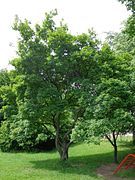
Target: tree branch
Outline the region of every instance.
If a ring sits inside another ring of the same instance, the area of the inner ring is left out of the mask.
[[[109,141],[112,145],[113,147],[114,145],[114,144],[112,140],[110,139],[112,138],[108,138],[110,137],[106,134],[105,136]]]
[[[74,121],[72,125],[69,130],[65,133],[64,138],[66,138],[72,131],[72,130],[75,126],[79,118],[80,116],[81,118],[82,116],[82,115],[81,113],[81,115],[81,116],[80,115],[80,112],[82,113],[83,113],[84,114],[85,110],[84,109],[83,112],[80,111],[83,111],[82,110],[81,107],[76,114],[75,119],[74,117]]]
[[[42,124],[42,125],[47,131],[48,132],[54,137],[54,135],[48,128],[45,124]]]

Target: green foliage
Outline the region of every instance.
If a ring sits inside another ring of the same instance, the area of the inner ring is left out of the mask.
[[[11,144],[10,134],[9,136],[10,132],[10,126],[8,122],[6,121],[4,122],[3,122],[0,128],[0,147],[2,151],[7,151],[11,150],[12,142]]]
[[[14,67],[14,80],[10,86],[4,86],[2,90],[8,93],[2,95],[8,105],[3,107],[3,111],[6,117],[14,122],[11,126],[12,139],[16,139],[17,143],[22,147],[35,144],[36,139],[38,140],[51,134],[51,137],[55,136],[57,149],[62,157],[65,155],[61,153],[67,153],[71,140],[70,136],[75,125],[78,121],[81,121],[87,104],[84,100],[87,96],[87,90],[93,91],[95,87],[95,84],[98,78],[98,65],[96,55],[99,50],[99,43],[94,32],[90,30],[88,33],[75,36],[70,34],[67,26],[62,22],[57,27],[53,19],[57,12],[53,11],[48,14],[45,14],[45,19],[41,25],[36,24],[33,29],[27,19],[23,23],[17,16],[13,28],[13,29],[19,32],[20,36],[18,40],[18,50],[17,52],[19,57],[11,61],[11,63]],[[16,101],[17,113],[9,112],[9,118],[7,115],[6,107],[8,110],[10,103],[11,99]],[[13,91],[14,97],[10,98]],[[44,137],[39,135],[44,133]],[[89,93],[89,97],[93,98]]]
[[[4,114],[2,110],[2,108],[4,104],[5,103],[3,98],[2,95],[2,86],[8,86],[10,84],[10,80],[8,71],[6,70],[0,70],[0,122],[4,120]],[[6,93],[5,91],[4,94]]]
[[[2,123],[0,129],[0,147],[2,151],[22,150],[32,151],[35,150],[33,149],[38,150],[38,145],[42,143],[43,142],[45,142],[50,139],[54,138],[51,133],[50,135],[42,126],[39,126],[39,122],[32,123],[28,120],[22,119],[21,118],[17,120],[15,119],[11,119],[13,120],[7,121],[7,120]],[[14,118],[16,118],[15,115]]]
[[[124,132],[128,131],[129,128],[130,130],[130,124],[132,123],[133,119],[133,118],[130,112],[128,112],[128,99],[132,100],[131,99],[130,96],[132,95],[129,88],[128,89],[128,85],[126,82],[115,79],[111,79],[103,81],[102,82],[101,88],[105,89],[103,90],[102,90],[100,94],[96,100],[95,114],[95,118],[100,119],[101,119],[103,127],[106,127],[103,132],[104,134],[111,132],[115,130],[117,132]]]
[[[127,34],[130,40],[131,38],[134,42],[135,32],[135,15],[131,15],[127,20],[125,24],[125,26],[123,30],[123,33]]]
[[[82,141],[100,143],[100,141],[103,137],[107,138],[114,148],[115,157],[115,162],[117,162],[117,139],[119,134],[128,132],[131,130],[134,123],[134,117],[132,113],[132,108],[135,104],[133,103],[135,102],[133,96],[134,92],[131,86],[131,74],[134,69],[132,62],[132,56],[126,53],[121,54],[117,54],[106,44],[104,44],[101,49],[97,57],[99,65],[100,73],[99,79],[95,89],[96,91],[94,94],[93,103],[89,103],[85,112],[84,121],[76,125],[72,138],[79,142]]]
[[[21,94],[17,94],[18,90],[20,90],[20,92],[24,92],[25,88],[24,83],[24,76],[19,77],[15,71],[9,71],[11,72],[3,71],[2,70],[1,76],[0,76],[2,80],[1,83],[0,91],[1,105],[1,109],[0,109],[2,120],[1,118],[0,137],[0,147],[2,151],[21,150],[31,150],[35,148],[39,143],[44,142],[49,139],[55,138],[41,125],[40,121],[37,121],[33,123],[35,124],[29,122],[27,114],[29,110],[31,118],[36,115],[32,112],[30,103],[25,103],[24,106],[20,104],[19,98],[22,97]],[[41,137],[41,136],[44,132],[44,136]],[[22,116],[22,112],[24,113]],[[19,109],[18,107],[19,104]]]

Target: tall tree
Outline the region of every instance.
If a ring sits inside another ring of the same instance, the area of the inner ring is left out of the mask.
[[[34,123],[38,120],[50,133],[54,133],[55,137],[56,147],[62,160],[66,160],[68,157],[68,150],[71,143],[72,143],[71,138],[72,131],[77,122],[81,120],[85,111],[85,104],[83,103],[84,91],[84,85],[89,78],[89,85],[92,88],[96,81],[97,73],[97,61],[95,57],[98,50],[98,42],[95,33],[89,30],[89,33],[76,36],[70,34],[66,25],[61,22],[59,27],[56,26],[52,17],[58,13],[54,12],[45,15],[45,19],[41,25],[36,25],[34,29],[31,28],[30,23],[26,20],[23,22],[17,18],[14,25],[14,29],[20,33],[20,38],[18,42],[18,58],[12,61],[12,64],[20,79],[16,85],[16,89],[18,109],[18,115],[23,119],[27,119],[29,122]]]

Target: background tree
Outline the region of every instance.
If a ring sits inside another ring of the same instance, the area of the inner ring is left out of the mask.
[[[7,70],[0,70],[0,87],[2,87],[4,85],[9,85],[10,82]],[[2,112],[2,107],[4,103],[2,98],[0,95],[0,123],[4,120],[4,116]]]
[[[132,66],[131,64],[132,56],[128,55],[129,54],[118,55],[113,52],[108,45],[104,44],[98,56],[98,60],[100,69],[100,80],[97,85],[95,98],[94,99],[93,108],[88,106],[85,115],[85,121],[82,123],[77,125],[74,134],[73,138],[79,140],[85,140],[89,142],[93,141],[99,143],[101,138],[106,137],[109,142],[110,142],[114,149],[114,161],[118,163],[117,144],[117,139],[119,134],[128,132],[131,128],[133,124],[134,119],[130,110],[129,109],[130,105],[135,102],[132,96],[132,92],[129,85],[130,79],[131,78],[130,74],[132,71]]]
[[[133,100],[135,95],[134,86],[134,71],[135,51],[135,29],[134,27],[135,23],[135,19],[134,15],[131,15],[124,24],[124,26],[121,32],[115,35],[111,41],[112,41],[112,47],[115,51],[115,52],[119,54],[124,53],[126,52],[132,56],[132,67],[133,67],[131,72],[130,73],[130,78],[128,82],[130,89],[130,90],[132,93],[132,97],[131,104],[129,106],[129,112],[132,112],[133,118],[134,116],[134,110],[135,105]],[[133,133],[133,143],[135,146],[135,126],[133,122],[132,126],[133,125],[131,129]]]
[[[12,87],[13,87],[13,82],[12,80],[13,76],[12,72],[8,72],[7,70],[2,70],[0,74],[0,85],[1,83],[0,91],[1,107],[0,112],[2,116],[2,118],[0,130],[0,138],[1,150],[5,150],[9,149],[11,144],[11,140],[9,136],[9,130],[10,122],[12,115],[18,114],[17,113],[17,108],[16,101],[16,97]]]

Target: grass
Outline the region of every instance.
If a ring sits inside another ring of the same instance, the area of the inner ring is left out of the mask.
[[[33,180],[88,180],[101,180],[104,178],[96,173],[96,169],[102,165],[112,163],[113,159],[113,154],[111,145],[107,142],[102,142],[100,146],[91,144],[90,145],[84,144],[80,144],[72,146],[69,151],[69,159],[67,162],[63,163],[59,161],[59,156],[57,152],[53,151],[54,152],[38,153],[0,153],[0,179],[3,180],[26,180],[24,179]],[[119,152],[119,157],[120,161],[125,155],[130,153],[132,150],[125,146],[124,144],[120,143]],[[135,173],[132,171],[120,172],[118,175],[122,177],[135,177]]]

